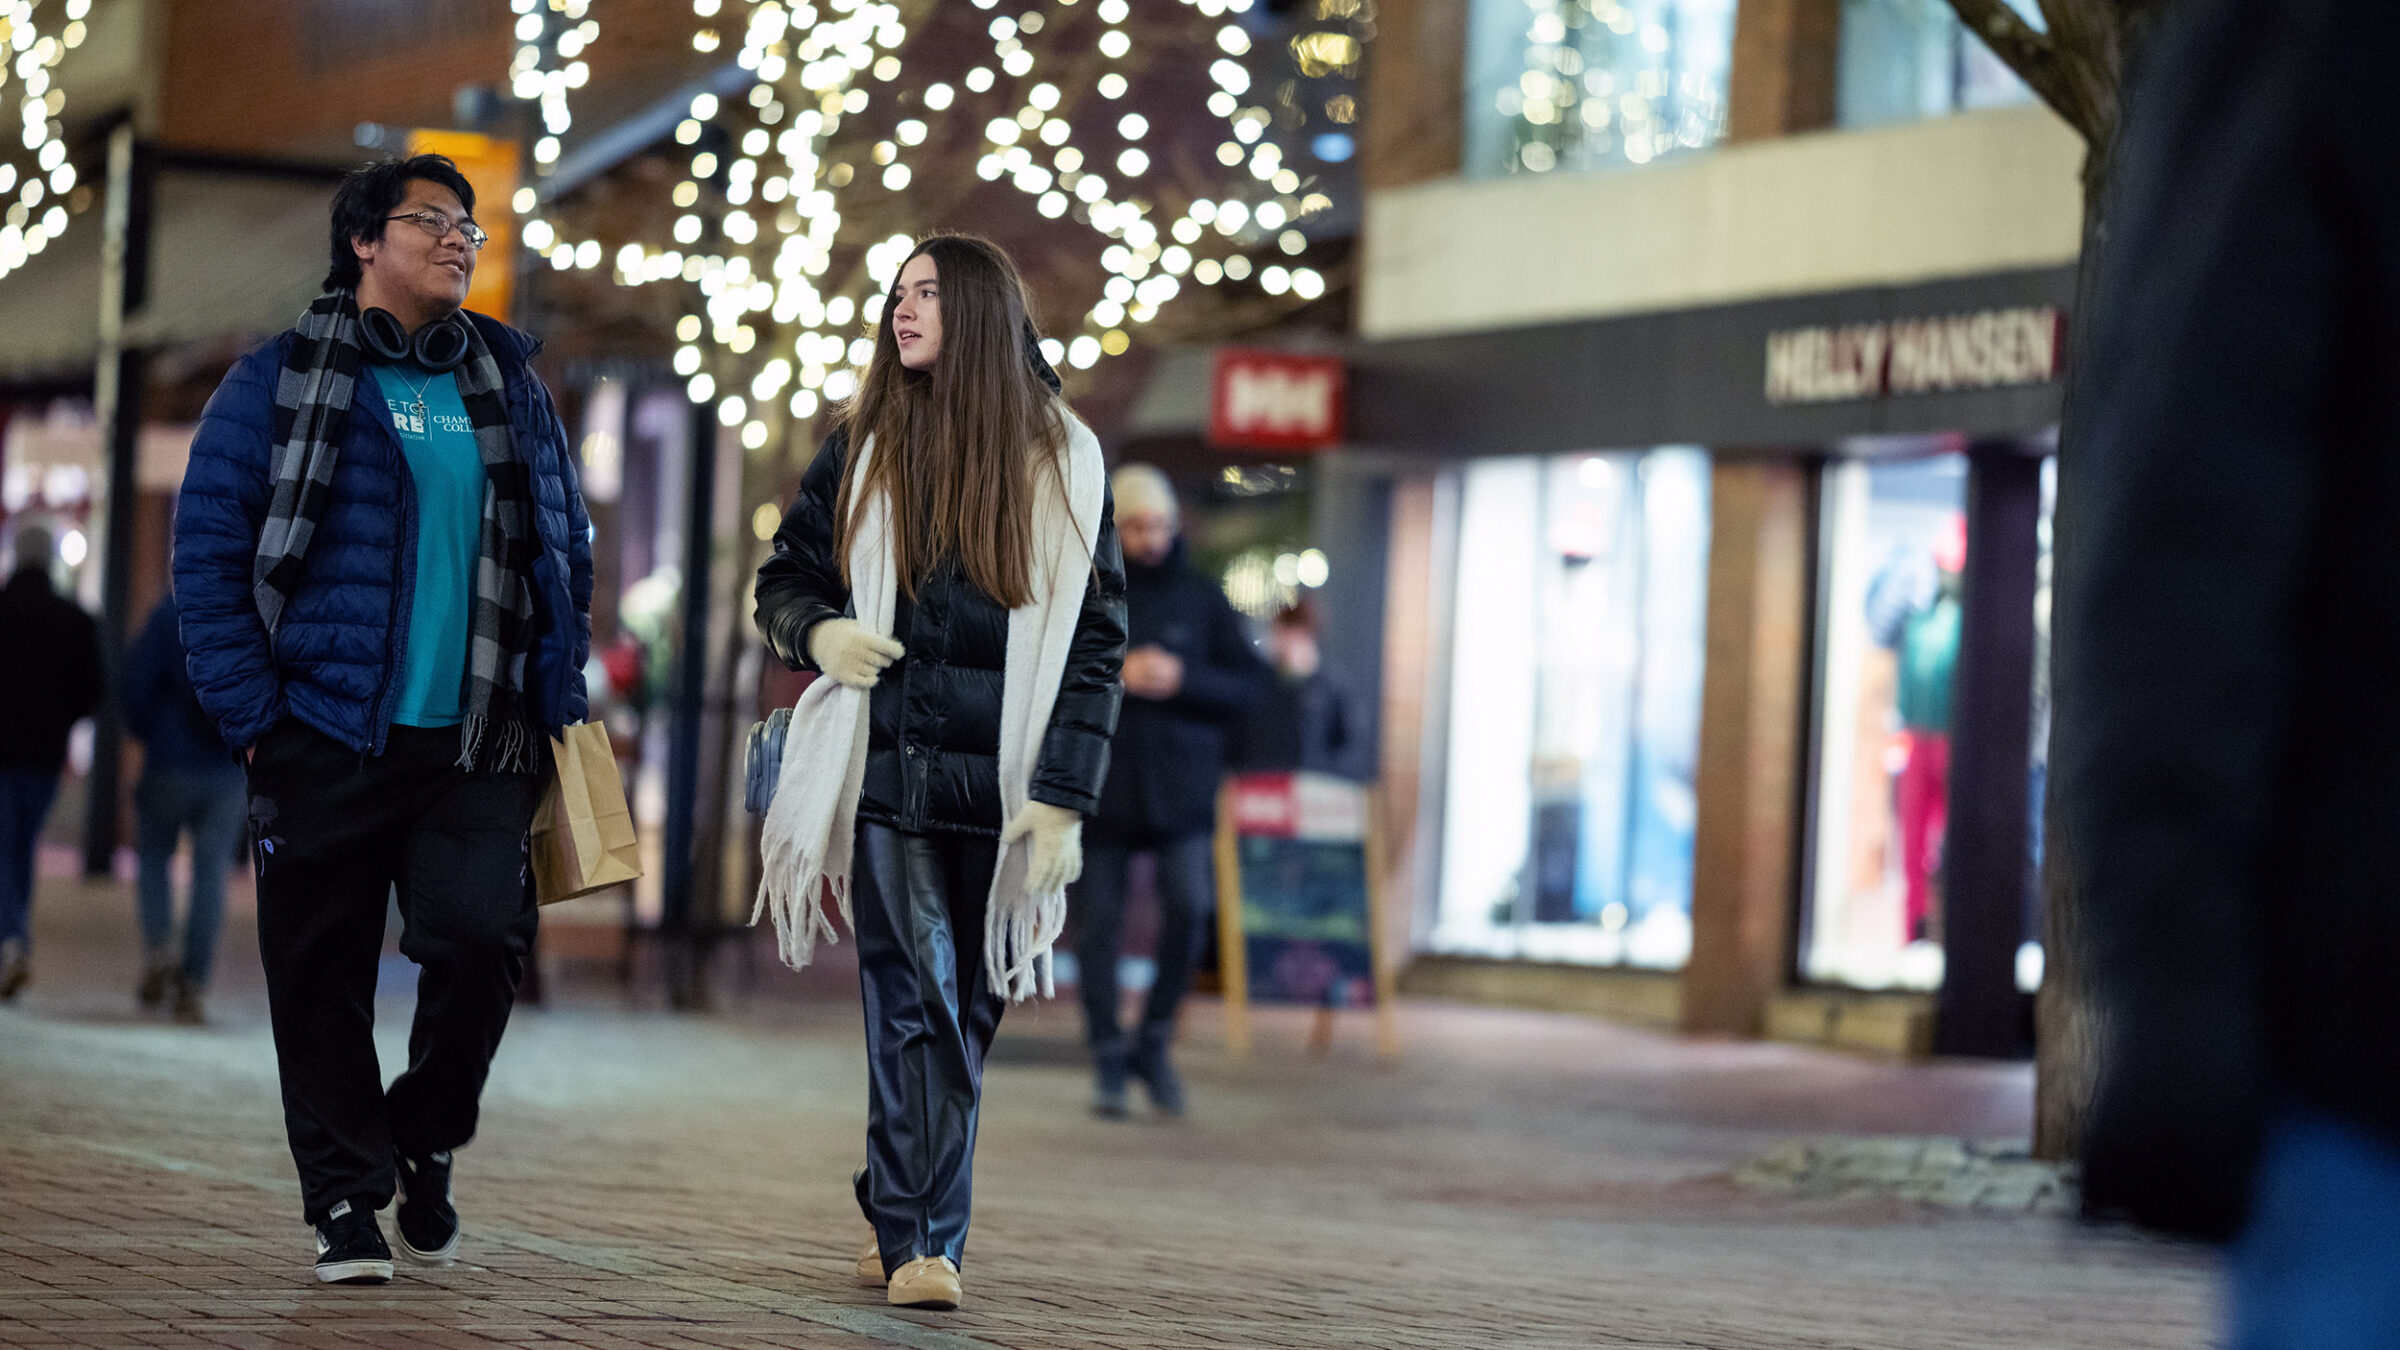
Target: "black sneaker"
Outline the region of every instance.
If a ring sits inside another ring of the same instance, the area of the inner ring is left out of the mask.
[[[1128,1115],[1127,1090],[1128,1059],[1126,1047],[1121,1039],[1095,1046],[1093,1052],[1095,1079],[1093,1112],[1102,1118],[1121,1119]]]
[[[460,1246],[461,1229],[451,1194],[452,1153],[443,1150],[418,1158],[402,1157],[397,1164],[401,1196],[397,1212],[397,1227],[403,1252],[418,1265],[445,1266],[454,1263]]]
[[[1183,1085],[1169,1058],[1169,1034],[1164,1029],[1146,1029],[1138,1039],[1127,1066],[1132,1077],[1143,1083],[1155,1108],[1166,1116],[1184,1115],[1186,1100]]]
[[[372,1210],[357,1208],[348,1200],[335,1204],[325,1221],[315,1227],[318,1253],[314,1269],[319,1282],[346,1284],[379,1284],[388,1282],[394,1273],[391,1254]]]

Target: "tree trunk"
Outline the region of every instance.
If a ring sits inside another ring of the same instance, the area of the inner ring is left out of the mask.
[[[2103,1042],[2082,913],[2084,893],[2077,864],[2081,852],[2063,805],[2074,791],[2052,759],[2043,802],[2045,848],[2042,872],[2044,979],[2036,998],[2036,1083],[2032,1154],[2045,1161],[2064,1162],[2077,1158],[2100,1067]],[[2052,523],[2051,742],[2059,741],[2059,728],[2075,715],[2072,698],[2063,698],[2056,676],[2064,646],[2082,635],[2062,630],[2055,617],[2067,610],[2058,599],[2080,574],[2080,493],[2073,487],[2082,458],[2072,426],[2103,254],[2108,242],[2106,213],[2114,147],[2114,135],[2089,147],[2083,171],[2083,221],[2076,290],[2067,343],[2067,385]]]
[[[2077,712],[2054,678],[2062,649],[2082,635],[2060,630],[2055,617],[2067,610],[2057,600],[2080,576],[2078,467],[2084,454],[2074,435],[2076,398],[2103,255],[2108,245],[2107,208],[2121,113],[2122,79],[2172,0],[2040,0],[2045,29],[2035,30],[2004,0],[1949,0],[1962,22],[2084,137],[2088,151],[2082,174],[2083,216],[2076,294],[2067,337],[2066,408],[2062,420],[2052,532],[2051,740]],[[2084,898],[2078,866],[2080,848],[2062,807],[2075,790],[2053,764],[2044,790],[2045,853],[2042,873],[2044,980],[2036,1001],[2036,1090],[2033,1148],[2036,1158],[2063,1163],[2078,1158],[2104,1046],[2082,913]]]

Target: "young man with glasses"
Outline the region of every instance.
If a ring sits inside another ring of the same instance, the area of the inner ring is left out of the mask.
[[[450,1194],[451,1155],[473,1135],[481,1091],[531,948],[536,918],[528,871],[528,826],[548,778],[548,738],[584,716],[591,569],[588,520],[554,404],[528,364],[539,344],[499,321],[461,309],[485,234],[473,223],[474,190],[448,158],[423,154],[354,172],[333,197],[326,289],[294,328],[238,362],[210,401],[195,439],[176,517],[174,570],[188,670],[202,706],[247,764],[259,925],[289,1138],[317,1242],[316,1278],[331,1283],[388,1281],[393,1262],[375,1214],[396,1195],[402,1249],[422,1265],[454,1261],[461,1227]],[[396,889],[404,926],[399,946],[421,969],[407,1068],[384,1090],[371,1031],[387,899]]]

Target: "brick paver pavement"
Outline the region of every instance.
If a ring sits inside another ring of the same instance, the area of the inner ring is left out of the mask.
[[[1794,1201],[1737,1188],[1729,1169],[1794,1135],[1902,1133],[2004,1137],[2022,1129],[2030,1079],[2020,1066],[1894,1066],[1776,1046],[1688,1043],[1572,1018],[1433,1007],[1405,1009],[1406,1059],[1378,1068],[1353,1030],[1326,1061],[1304,1055],[1299,1022],[1266,1018],[1261,1051],[1242,1064],[1217,1053],[1210,1009],[1198,1009],[1186,1058],[1196,1106],[1187,1122],[1089,1118],[1068,1003],[1012,1011],[989,1076],[965,1307],[954,1314],[898,1313],[850,1283],[849,1261],[864,1235],[846,1180],[860,1152],[864,1083],[856,1013],[838,970],[808,979],[772,973],[732,1009],[706,1018],[655,1012],[599,983],[567,983],[549,1008],[521,1013],[496,1066],[479,1139],[458,1161],[466,1261],[369,1290],[314,1285],[279,1115],[253,937],[239,915],[229,929],[213,1025],[189,1030],[134,1018],[127,888],[44,879],[37,983],[0,1017],[0,1346],[468,1345],[1006,1347],[1827,1347],[1918,1350],[2008,1346],[2187,1347],[2208,1340],[2209,1267],[2196,1253],[2047,1220],[1937,1211],[1886,1201]],[[386,1067],[400,1062],[408,967],[391,961],[382,1018]]]

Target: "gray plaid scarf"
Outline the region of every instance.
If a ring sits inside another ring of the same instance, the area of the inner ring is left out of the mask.
[[[528,582],[536,553],[531,472],[515,449],[504,397],[504,378],[478,327],[467,322],[470,350],[454,376],[486,471],[476,571],[459,768],[537,772],[540,742],[527,723],[523,700],[527,659],[533,640],[532,599]],[[254,600],[271,636],[278,628],[329,498],[343,430],[365,361],[354,294],[346,288],[321,295],[301,317],[275,390],[275,479],[269,514],[261,530],[254,569]]]

